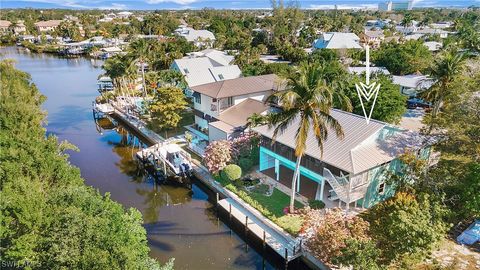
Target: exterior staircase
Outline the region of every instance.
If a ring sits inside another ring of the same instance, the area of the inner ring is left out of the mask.
[[[345,177],[340,177],[336,176],[328,169],[324,167],[323,175],[335,192],[340,200],[348,204],[352,202],[356,201],[364,197],[367,191],[368,187],[368,181],[363,182],[356,186],[351,188],[349,180]],[[356,182],[353,180],[359,180],[357,179],[350,180]]]

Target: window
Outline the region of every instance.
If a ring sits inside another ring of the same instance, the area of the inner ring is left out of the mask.
[[[378,188],[378,193],[380,194],[384,194],[385,190],[386,183],[385,185],[385,183],[381,183]]]
[[[229,107],[233,105],[233,97],[228,97],[227,100],[227,106]]]
[[[197,92],[194,92],[193,95],[195,103],[201,104],[201,94]]]
[[[224,78],[223,74],[219,74],[218,76],[220,80],[224,80]]]

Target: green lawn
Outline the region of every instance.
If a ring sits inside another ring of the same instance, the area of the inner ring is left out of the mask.
[[[303,219],[297,215],[285,215],[283,211],[284,208],[289,205],[290,197],[279,190],[275,188],[271,196],[266,196],[264,192],[266,191],[264,185],[258,186],[259,193],[254,191],[250,192],[246,191],[242,186],[238,187],[229,181],[224,179],[218,174],[213,174],[214,179],[227,189],[238,195],[242,199],[256,209],[266,217],[270,219],[275,223],[288,232],[293,235],[297,235],[303,223]],[[295,208],[302,208],[304,205],[297,201],[295,201]]]
[[[268,196],[254,192],[250,193],[250,196],[257,201],[276,216],[280,217],[284,215],[283,209],[290,204],[290,196],[287,195],[279,190],[275,188],[271,196]],[[295,208],[302,208],[304,205],[297,201],[295,201]]]

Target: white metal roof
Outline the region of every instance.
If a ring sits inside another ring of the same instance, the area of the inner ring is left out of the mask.
[[[326,48],[327,49],[360,49],[362,48],[359,43],[360,38],[356,34],[352,33],[332,32],[327,32],[322,34],[322,36],[314,42],[314,47],[318,49]]]
[[[328,129],[328,137],[323,146],[325,148],[322,157],[312,129],[312,127],[309,132],[306,143],[306,154],[354,175],[376,167],[382,164],[390,161],[396,158],[408,148],[419,148],[424,139],[417,133],[396,128],[380,121],[372,120],[367,125],[364,117],[350,113],[334,109],[330,114],[338,121],[342,127],[345,135],[343,140],[339,139],[333,130]],[[278,135],[276,141],[295,149],[295,135],[300,121],[297,119],[286,129],[284,133]],[[253,130],[267,137],[272,138],[274,129],[269,129],[267,125],[253,128]]]
[[[184,37],[190,42],[196,41],[200,39],[207,40],[205,39],[215,40],[215,37],[213,33],[207,30],[196,30],[190,27],[182,27],[175,30],[175,33],[179,35]]]
[[[421,89],[430,88],[433,83],[433,81],[426,76],[425,75],[409,74],[411,75],[399,76],[394,76],[392,77],[394,85],[395,84],[397,84],[404,87]]]
[[[187,58],[178,59],[173,62],[178,68],[181,73],[185,76],[185,79],[189,87],[210,83],[222,80],[231,79],[237,78],[241,76],[241,71],[237,65],[219,66],[214,66],[214,63],[207,57],[201,57],[193,58],[185,57]]]
[[[360,75],[367,71],[365,66],[361,66],[359,67],[348,67],[348,71],[351,75],[352,74]],[[370,67],[370,72],[371,74],[376,73],[382,73],[386,75],[390,75],[390,72],[384,67]]]

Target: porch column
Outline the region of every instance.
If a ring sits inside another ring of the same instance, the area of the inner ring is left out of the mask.
[[[297,176],[297,179],[296,192],[299,192],[300,188],[300,181],[301,171],[300,171]]]
[[[320,196],[320,200],[324,201],[323,200],[324,189],[325,183],[325,178],[322,178],[321,187],[321,191],[319,192],[321,192]]]
[[[279,166],[279,160],[277,159],[276,158],[274,162],[275,164],[275,170],[276,180],[278,183],[279,179],[279,174],[280,173],[279,169],[280,171]]]

